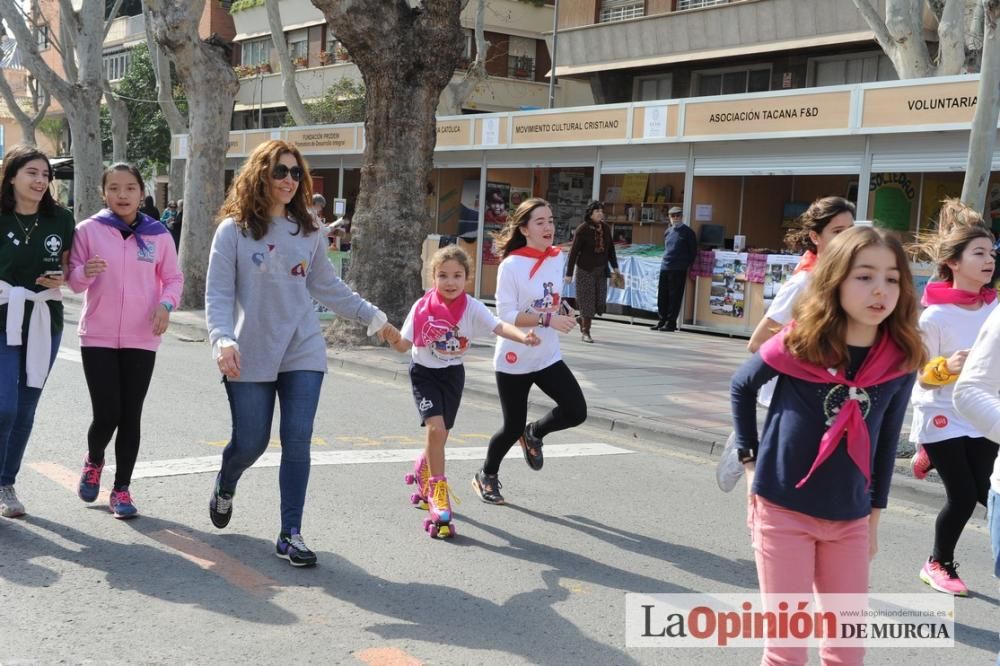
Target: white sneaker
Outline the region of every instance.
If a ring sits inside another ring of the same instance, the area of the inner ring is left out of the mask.
[[[22,516],[25,512],[25,507],[18,499],[13,486],[8,484],[7,486],[0,486],[0,516],[10,518]]]
[[[745,473],[744,466],[739,460],[737,451],[735,433],[731,433],[727,441],[716,470],[716,477],[719,488],[725,492],[731,492]]]

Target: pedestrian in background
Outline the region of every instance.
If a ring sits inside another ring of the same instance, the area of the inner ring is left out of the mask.
[[[0,516],[19,517],[27,511],[15,492],[15,482],[32,428],[40,395],[60,344],[64,320],[61,288],[68,269],[68,255],[73,243],[75,225],[71,212],[57,205],[49,189],[53,173],[48,157],[33,146],[16,145],[4,155],[0,175],[0,331]]]
[[[809,291],[796,308],[795,322],[770,340],[735,373],[730,386],[737,451],[748,473],[748,524],[751,531],[760,588],[763,594],[868,594],[870,560],[878,550],[877,533],[880,511],[886,507],[899,437],[916,372],[927,358],[917,325],[917,305],[908,260],[899,241],[884,231],[865,226],[844,231],[830,244],[814,271]],[[762,664],[807,663],[808,648],[766,646]],[[821,646],[822,663],[863,663],[864,648]],[[759,440],[757,429],[757,392],[766,382],[780,376]]]
[[[575,279],[575,294],[583,342],[592,343],[591,328],[593,318],[597,315],[603,315],[606,310],[609,269],[618,274],[618,264],[610,225],[604,222],[604,210],[602,201],[594,201],[589,204],[584,213],[584,221],[576,228],[566,267],[566,275],[564,280],[567,284]]]
[[[651,330],[668,331],[676,331],[689,268],[697,256],[698,242],[694,231],[685,222],[682,208],[674,206],[670,208],[668,213],[671,225],[664,233],[664,252],[661,262],[658,285],[657,304],[659,320],[655,325],[651,326]]]
[[[326,344],[313,305],[313,298],[339,316],[367,324],[369,333],[395,343],[400,335],[379,309],[362,298],[341,281],[327,256],[327,244],[310,209],[312,183],[305,160],[294,144],[272,139],[255,148],[233,182],[223,206],[211,249],[206,288],[206,315],[210,341],[226,389],[232,417],[232,435],[224,451],[209,503],[210,520],[217,528],[225,528],[232,516],[234,494],[241,476],[263,454],[268,445],[276,399],[280,406],[280,527],[275,553],[295,566],[315,565],[317,556],[307,547],[300,531],[309,473],[312,432],[323,378],[327,368]]]
[[[575,377],[560,355],[559,333],[569,333],[575,326],[574,317],[564,313],[560,290],[565,272],[561,251],[552,245],[555,231],[552,211],[545,199],[531,198],[522,202],[503,228],[494,235],[494,249],[502,258],[497,275],[496,308],[499,319],[520,328],[533,328],[542,343],[529,348],[504,338],[497,338],[494,354],[494,366],[503,419],[502,428],[491,437],[483,466],[473,479],[473,486],[482,501],[493,504],[504,504],[498,474],[501,462],[514,443],[520,441],[525,460],[532,470],[540,470],[543,465],[543,438],[552,433],[577,426],[585,421],[587,413],[586,401]],[[556,403],[555,407],[535,422],[527,423],[528,395],[535,384]]]
[[[154,199],[152,196],[147,195],[144,200],[143,204],[138,211],[155,220],[159,220],[161,216],[159,209],[156,207]]]
[[[168,202],[167,206],[163,211],[160,217],[160,221],[168,230],[172,229],[174,221],[177,215],[177,202],[172,200]]]
[[[926,286],[923,297],[925,308],[920,316],[920,329],[930,359],[912,392],[913,412],[909,439],[921,448],[913,460],[914,474],[922,479],[931,467],[937,469],[947,497],[936,519],[931,554],[919,572],[920,579],[936,591],[966,597],[969,589],[958,574],[954,556],[958,541],[978,502],[987,507],[991,471],[998,449],[997,444],[983,436],[985,432],[960,416],[953,406],[954,383],[961,375],[969,351],[996,306],[996,291],[990,286],[995,264],[993,249],[994,238],[979,214],[957,200],[946,200],[941,209],[937,232],[915,246],[918,258],[936,263],[936,279]]]
[[[165,226],[138,209],[145,183],[134,165],[117,162],[103,171],[102,192],[107,207],[78,226],[69,264],[69,285],[76,293],[85,292],[83,308],[78,327],[84,373],[91,400],[93,417],[87,433],[87,446],[77,495],[87,503],[98,499],[106,447],[115,435],[115,475],[108,508],[116,518],[132,518],[138,513],[129,487],[140,445],[142,409],[155,365],[156,353],[174,308],[179,304],[184,280],[178,266],[176,250]]]
[[[410,380],[421,423],[426,428],[426,447],[414,464],[413,473],[405,476],[407,483],[418,485],[410,500],[415,504],[426,503],[430,514],[423,527],[433,536],[454,536],[449,490],[445,470],[445,446],[450,431],[454,426],[464,387],[465,372],[462,360],[473,339],[491,334],[529,346],[539,345],[541,341],[532,329],[526,332],[495,317],[484,304],[466,294],[465,287],[471,265],[468,255],[456,244],[438,250],[430,260],[434,286],[411,307],[401,330],[401,339],[392,346],[401,353],[411,352]]]
[[[177,199],[177,212],[173,220],[173,224],[170,229],[170,232],[175,244],[175,248],[179,254],[181,238],[181,230],[183,222],[183,199]]]

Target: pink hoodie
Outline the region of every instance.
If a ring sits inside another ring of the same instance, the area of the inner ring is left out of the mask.
[[[69,261],[68,284],[75,293],[86,291],[83,310],[78,327],[81,346],[156,350],[161,342],[160,337],[153,334],[152,316],[160,303],[169,303],[173,308],[178,305],[183,283],[174,243],[169,233],[142,237],[149,251],[144,255],[140,252],[134,234],[125,239],[117,228],[89,219],[77,225]],[[107,270],[95,277],[86,277],[84,271],[86,260],[98,255],[108,262]]]

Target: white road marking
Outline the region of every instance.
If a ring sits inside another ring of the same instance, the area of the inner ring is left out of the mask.
[[[411,463],[424,449],[314,451],[311,455],[312,465],[332,465],[386,463]],[[207,456],[137,463],[132,479],[161,477],[204,473],[215,473],[220,469],[221,455]],[[545,458],[556,458],[613,455],[635,453],[629,450],[602,443],[580,443],[576,444],[549,444],[544,447]],[[487,447],[465,447],[449,449],[447,456],[449,460],[482,460],[485,456]],[[267,452],[255,463],[255,467],[279,467],[281,452]],[[109,464],[104,474],[113,473],[114,467]],[[511,454],[520,454],[515,450]]]
[[[58,351],[57,358],[76,363],[82,363],[82,358],[81,354],[78,350],[62,347]]]

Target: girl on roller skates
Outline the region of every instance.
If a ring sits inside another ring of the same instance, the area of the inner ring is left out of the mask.
[[[494,365],[504,424],[491,438],[483,468],[473,477],[473,486],[482,501],[492,504],[504,504],[498,473],[501,462],[514,443],[520,441],[525,460],[532,470],[541,470],[543,463],[542,444],[545,436],[554,432],[574,427],[584,422],[587,414],[586,402],[577,380],[561,357],[558,334],[571,332],[577,323],[571,313],[565,315],[558,288],[563,282],[564,260],[559,249],[553,246],[555,229],[552,211],[545,199],[531,198],[521,203],[503,229],[494,235],[494,249],[503,259],[498,269],[496,294],[497,310],[500,319],[518,327],[535,327],[542,344],[530,349],[519,348],[502,339],[497,340],[494,355]],[[534,384],[556,402],[556,406],[538,421],[527,423],[528,394]]]
[[[445,468],[445,446],[449,432],[453,428],[464,386],[464,368],[462,361],[472,339],[492,334],[529,346],[539,345],[541,341],[532,329],[527,332],[499,320],[479,301],[465,294],[465,286],[470,270],[470,259],[460,247],[453,245],[438,250],[431,260],[434,287],[413,305],[401,329],[401,339],[391,345],[400,353],[411,352],[412,363],[409,371],[414,399],[423,425],[426,429],[426,447],[415,463],[413,473],[405,476],[406,483],[418,485],[410,500],[415,504],[426,504],[430,515],[424,522],[424,529],[433,537],[451,537],[455,535]]]
[[[985,432],[959,415],[953,405],[954,383],[963,371],[969,350],[996,306],[996,292],[989,286],[994,270],[993,235],[985,226],[980,215],[957,200],[947,200],[941,209],[938,232],[917,246],[919,257],[936,262],[938,280],[927,284],[923,299],[926,308],[920,316],[920,328],[930,359],[912,393],[913,414],[910,440],[920,445],[931,465],[936,468],[945,488],[946,500],[936,519],[932,552],[919,573],[920,579],[935,590],[958,596],[968,596],[967,586],[958,575],[953,553],[962,532],[978,503],[987,505],[991,471],[999,446],[984,436]]]
[[[877,551],[877,528],[881,509],[886,506],[900,431],[917,371],[927,358],[917,325],[917,306],[908,260],[899,241],[881,230],[861,226],[845,231],[832,241],[814,270],[808,292],[795,307],[795,320],[769,341],[735,373],[730,386],[737,448],[748,478],[748,518],[761,592],[765,595],[819,594],[821,604],[835,601],[828,594],[867,594],[870,560]],[[806,664],[808,647],[766,644],[761,664]],[[864,647],[823,644],[819,652],[823,663],[862,664]],[[776,376],[778,380],[759,440],[756,420],[756,399],[759,388]],[[767,604],[780,603],[781,597],[765,596]]]

